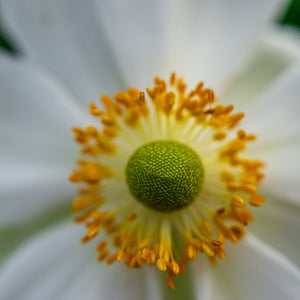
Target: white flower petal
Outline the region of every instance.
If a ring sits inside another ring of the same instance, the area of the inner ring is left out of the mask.
[[[80,244],[79,239],[83,230],[70,222],[71,223],[61,224],[50,230],[41,234],[33,240],[29,241],[3,265],[0,274],[0,298],[4,300],[29,300],[42,299],[49,300],[56,299],[65,300],[70,299],[74,300],[85,299],[93,300],[110,299],[160,299],[160,294],[149,270],[131,270],[117,263],[113,266],[108,266],[104,263],[99,265],[96,261],[96,253],[95,248],[91,245],[84,245]]]
[[[298,175],[300,168],[299,154],[300,152],[300,117],[299,119],[300,103],[299,99],[300,91],[300,62],[297,65],[290,68],[272,84],[266,92],[255,103],[252,109],[246,117],[243,127],[247,130],[258,134],[258,141],[250,145],[247,149],[248,156],[256,157],[266,162],[266,177],[262,186],[264,191],[290,201],[300,204]]]
[[[261,208],[253,209],[254,221],[249,227],[249,230],[254,234],[279,251],[287,256],[295,264],[300,267],[299,251],[300,247],[299,229],[300,227],[300,207],[287,202],[283,199],[277,199],[273,196],[266,195],[267,200]]]
[[[247,109],[253,105],[254,101],[258,99],[259,94],[265,90],[272,82],[277,77],[285,70],[300,59],[300,36],[298,31],[291,27],[275,25],[269,28],[262,38],[248,62],[244,65],[242,70],[233,78],[230,81],[219,96],[221,104],[234,104],[236,111],[243,111],[247,113]]]
[[[43,209],[44,211],[63,201],[70,200],[74,190],[68,182],[67,178],[72,167],[74,158],[77,151],[71,131],[72,126],[85,124],[86,118],[80,111],[65,92],[50,78],[32,66],[21,61],[14,61],[4,56],[0,55],[0,88],[1,92],[0,111],[0,135],[1,139],[0,158],[1,169],[0,174],[0,202],[2,208],[0,212],[0,223],[21,221],[26,218],[37,213]]]
[[[264,152],[260,156],[259,152],[257,155],[267,162],[266,173],[266,177],[262,184],[261,193],[264,194],[278,197],[284,203],[291,202],[298,205],[300,208],[300,194],[299,177],[300,163],[299,159],[300,147],[300,134],[299,132],[297,143],[294,139],[283,141],[283,143],[289,143],[286,145],[280,145],[280,140],[277,145],[274,145],[275,149]]]
[[[260,299],[271,300],[279,300],[284,299],[291,300],[295,300],[299,298],[300,272],[295,266],[282,255],[266,245],[266,244],[250,235],[236,245],[227,246],[227,257],[225,261],[221,261],[217,267],[211,269],[211,274],[213,277],[213,290],[215,294],[211,299],[226,299],[237,300],[241,299],[246,300]]]
[[[166,51],[166,44],[168,40],[167,32],[166,32],[169,20],[169,6],[167,2],[158,0],[148,1],[133,0],[125,1],[121,0],[103,1],[95,1],[95,5],[99,16],[98,20],[100,27],[104,27],[108,39],[112,47],[112,49],[124,74],[130,85],[140,88],[144,88],[152,83],[154,76],[161,75],[165,75],[169,76],[170,69],[166,69],[167,54]],[[174,47],[178,46],[175,43]]]
[[[104,25],[113,49],[124,72],[130,80],[130,84],[140,84],[145,85],[155,74],[166,76],[168,72],[174,70],[183,75],[190,85],[202,79],[209,84],[217,84],[227,79],[232,72],[237,70],[249,53],[251,47],[259,32],[277,9],[282,1],[273,0],[253,1],[229,1],[224,0],[212,1],[144,1],[134,0],[128,1],[114,0],[112,1],[97,1],[100,18],[99,22]]]
[[[97,99],[100,93],[105,93],[114,92],[120,89],[122,80],[117,66],[112,55],[104,33],[95,20],[96,16],[90,1],[72,0],[62,1],[32,0],[28,1],[12,0],[3,0],[1,3],[1,11],[3,11],[3,18],[20,45],[31,58],[50,71],[61,80],[79,97],[81,101],[89,101],[92,99]]]
[[[239,70],[256,45],[259,36],[267,23],[279,10],[283,5],[283,1],[272,0],[258,1],[220,0],[218,1],[177,1],[183,4],[177,7],[173,6],[176,11],[172,24],[173,32],[172,36],[174,45],[170,51],[172,54],[172,61],[176,61],[180,63],[179,69],[192,78],[197,81],[201,79],[216,88],[225,84],[227,80],[231,77],[233,73]]]
[[[200,257],[197,262],[192,263],[191,265],[193,284],[195,288],[195,293],[196,299],[207,300],[211,300],[214,288],[211,276],[210,275],[210,270],[211,266],[207,260],[206,257]],[[219,299],[226,300],[228,299],[223,298]]]
[[[20,163],[20,164],[16,166],[11,164],[7,165],[1,165],[3,177],[0,184],[0,202],[1,206],[0,215],[0,225],[3,226],[11,225],[26,221],[31,218],[36,219],[40,217],[43,213],[48,212],[59,206],[64,207],[68,202],[71,208],[71,200],[75,195],[74,187],[67,180],[68,173],[62,169],[54,169],[49,166],[37,167]]]
[[[32,0],[25,2],[18,0],[1,0],[5,19],[15,35],[28,54],[60,78],[83,99],[96,98],[99,93],[114,92],[128,83],[143,88],[150,83],[154,75],[167,76],[173,69],[184,76],[190,84],[203,79],[209,84],[220,84],[242,65],[260,31],[282,4],[282,0],[242,1],[219,0],[215,1],[145,1],[131,0],[125,2],[121,0],[105,1],[98,0],[85,2],[78,0],[58,1]],[[126,84],[120,77],[121,72],[126,80]]]
[[[299,117],[300,105],[299,97],[300,89],[300,60],[298,63],[290,67],[277,78],[272,83],[259,97],[259,99],[255,100],[252,107],[247,113],[245,121],[243,123],[247,130],[250,130],[259,134],[259,141],[253,145],[257,148],[263,148],[269,146],[271,142],[283,144],[287,138],[288,139],[299,136],[300,130],[300,121]]]

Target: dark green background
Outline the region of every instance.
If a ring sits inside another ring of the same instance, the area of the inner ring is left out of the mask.
[[[278,20],[279,23],[288,24],[295,26],[299,28],[300,28],[300,0],[292,0],[291,3],[286,12],[281,20]],[[10,52],[10,53],[14,53],[19,52],[19,48],[18,50],[15,45],[12,44],[12,43],[0,24],[0,48],[2,48]]]

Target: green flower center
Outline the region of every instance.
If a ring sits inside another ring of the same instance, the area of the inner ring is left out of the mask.
[[[126,178],[129,189],[134,198],[141,203],[149,208],[163,212],[168,212],[182,209],[191,204],[200,192],[202,186],[204,175],[204,169],[199,156],[188,146],[175,141],[154,141],[146,144],[137,149],[132,155],[127,163],[126,172]]]

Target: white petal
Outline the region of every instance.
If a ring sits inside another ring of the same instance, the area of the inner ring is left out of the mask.
[[[139,270],[131,270],[117,263],[113,266],[108,266],[104,263],[100,264],[96,262],[96,253],[94,245],[84,245],[80,244],[79,239],[82,234],[81,228],[71,223],[59,225],[53,229],[40,234],[40,235],[26,244],[5,263],[0,272],[0,298],[6,300],[18,299],[27,300],[43,299],[47,300],[58,299],[65,300],[70,299],[74,300],[85,299],[93,300],[110,299],[160,299],[160,294],[152,273],[145,269]]]
[[[222,0],[214,1],[142,1],[134,0],[128,1],[115,0],[111,1],[97,1],[100,16],[99,22],[104,25],[111,43],[124,73],[129,79],[131,84],[138,82],[145,85],[154,74],[165,75],[173,70],[177,71],[186,78],[189,84],[193,84],[197,81],[204,80],[209,84],[216,84],[222,82],[243,63],[250,51],[259,32],[277,9],[281,1],[274,0],[254,1],[226,1]]]
[[[264,194],[278,197],[284,203],[291,202],[298,205],[300,208],[300,192],[299,179],[300,163],[299,159],[300,147],[300,134],[298,134],[298,143],[294,139],[283,141],[283,143],[289,143],[286,145],[280,145],[280,140],[277,145],[272,147],[278,148],[263,152],[260,154],[258,151],[257,155],[267,162],[266,171],[266,177],[263,181],[261,191],[262,194]]]
[[[167,28],[170,16],[169,4],[165,1],[156,0],[150,1],[131,0],[127,1],[119,0],[105,1],[95,1],[98,16],[99,26],[104,28],[109,41],[112,46],[112,50],[116,57],[124,75],[129,84],[140,88],[144,88],[152,84],[154,76],[161,75],[169,75],[170,69],[166,69],[167,53],[166,45],[168,41]]]
[[[273,196],[266,194],[267,202],[262,206],[257,209],[253,209],[254,221],[249,227],[249,230],[254,234],[279,251],[284,254],[300,268],[299,250],[300,246],[299,230],[300,226],[300,207],[287,202],[283,199],[277,199]]]
[[[128,83],[142,88],[148,86],[154,75],[167,76],[173,69],[185,76],[189,83],[203,79],[210,84],[217,84],[223,81],[244,62],[259,32],[279,7],[282,1],[278,0],[246,1],[231,1],[227,0],[209,1],[144,1],[132,0],[124,2],[120,0],[108,1],[95,0],[96,10],[90,2],[84,3],[79,0],[59,1],[33,0],[25,2],[18,0],[1,0],[5,18],[21,44],[31,56],[58,76],[83,99],[95,98],[98,93],[116,91],[122,83],[118,67]],[[98,16],[93,14],[98,9]]]
[[[63,1],[31,0],[25,2],[21,0],[3,0],[1,3],[1,9],[6,23],[19,44],[32,59],[49,70],[62,81],[83,101],[96,100],[100,94],[104,93],[115,92],[122,87],[120,85],[122,80],[119,73],[118,67],[115,63],[105,36],[102,29],[96,24],[94,11],[90,1],[72,0]]]
[[[299,194],[300,190],[298,176],[300,168],[299,154],[300,150],[300,120],[299,116],[300,106],[299,96],[300,92],[300,62],[297,65],[290,68],[272,84],[266,92],[254,104],[252,110],[246,117],[245,128],[250,131],[258,134],[259,140],[251,145],[247,150],[249,156],[256,157],[266,162],[266,177],[262,186],[264,190],[285,200],[289,200],[294,202],[300,204],[300,199]]]
[[[275,25],[269,28],[267,32],[263,35],[262,39],[249,60],[243,67],[241,71],[234,77],[233,77],[219,96],[221,104],[234,104],[236,110],[247,112],[247,110],[264,90],[285,70],[300,59],[300,36],[298,31],[291,27]]]
[[[248,130],[259,133],[259,143],[254,143],[258,148],[267,147],[272,142],[278,143],[282,144],[286,139],[299,136],[300,130],[300,121],[299,117],[300,105],[299,99],[300,87],[300,60],[298,63],[290,67],[273,81],[254,103],[250,111],[248,111],[245,121],[243,125]]]
[[[266,244],[250,235],[236,245],[227,246],[227,257],[225,261],[221,261],[217,267],[211,269],[211,275],[213,276],[214,288],[220,298],[213,296],[212,299],[226,299],[237,300],[241,299],[246,300],[260,299],[271,300],[279,300],[284,299],[291,300],[295,300],[299,298],[300,272],[295,266],[282,255],[266,245]]]
[[[272,0],[258,1],[221,0],[217,1],[177,1],[183,5],[171,7],[175,10],[175,14],[172,24],[172,35],[173,41],[170,50],[172,61],[180,62],[179,70],[181,70],[196,81],[203,80],[216,88],[225,84],[234,72],[238,71],[255,47],[259,36],[267,23],[282,6],[283,1]]]
[[[1,55],[0,60],[0,88],[1,92],[0,111],[0,134],[1,138],[0,159],[1,168],[0,173],[0,202],[2,208],[0,212],[0,223],[21,221],[26,218],[36,214],[42,210],[46,210],[64,201],[70,201],[74,188],[68,183],[67,178],[73,165],[73,161],[77,151],[70,128],[75,125],[81,125],[85,123],[86,118],[69,97],[53,80],[29,64],[19,61],[13,61]]]
[[[210,270],[211,266],[206,259],[206,257],[200,257],[197,262],[193,262],[191,265],[192,273],[192,277],[195,293],[196,299],[206,300],[210,300],[212,296],[214,287],[213,284],[212,279],[210,275]],[[223,298],[219,299],[226,300],[228,299]]]
[[[30,219],[35,220],[42,216],[45,212],[49,213],[56,207],[60,207],[65,211],[64,207],[68,204],[71,208],[71,200],[75,195],[75,189],[67,180],[68,173],[63,169],[53,169],[51,166],[37,167],[20,163],[18,166],[11,164],[5,166],[1,165],[4,169],[0,185],[1,210],[0,213],[0,225],[5,226],[17,224],[26,221]]]

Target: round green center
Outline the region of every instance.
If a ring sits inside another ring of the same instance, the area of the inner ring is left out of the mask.
[[[199,157],[190,147],[175,141],[156,141],[144,145],[137,149],[132,155],[127,163],[126,172],[126,178],[129,189],[131,193],[137,201],[152,209],[163,212],[168,212],[181,209],[191,204],[199,193],[202,186],[204,174],[204,169],[201,161]]]

